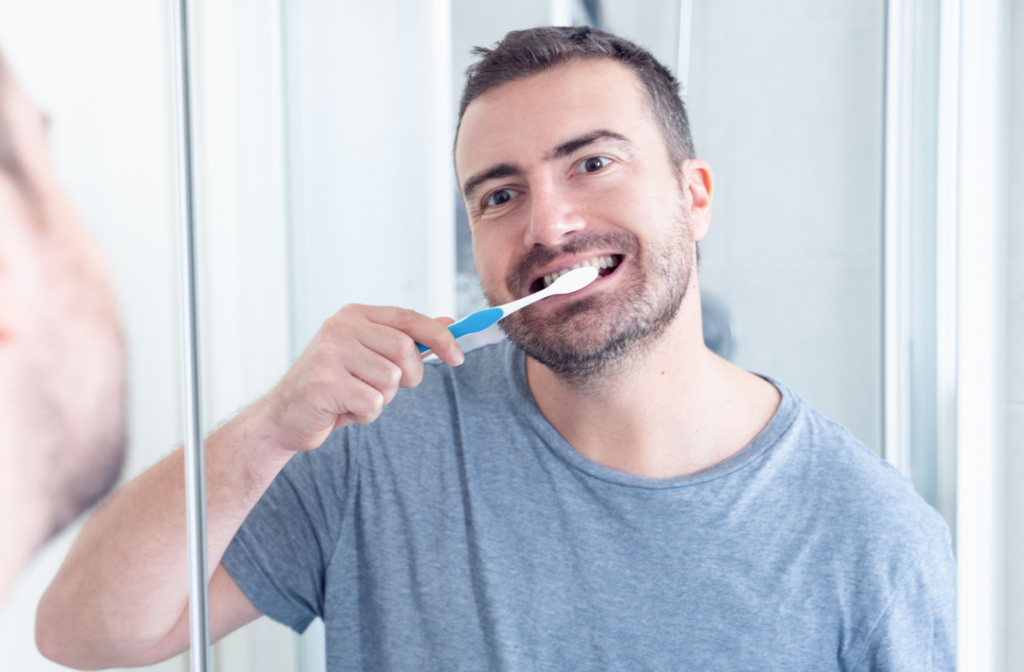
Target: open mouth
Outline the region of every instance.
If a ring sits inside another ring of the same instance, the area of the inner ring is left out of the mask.
[[[564,274],[576,269],[591,266],[599,269],[599,278],[610,275],[620,264],[623,258],[622,255],[613,254],[609,255],[594,257],[575,264],[571,266],[538,278],[529,286],[529,293],[534,293],[549,286]]]

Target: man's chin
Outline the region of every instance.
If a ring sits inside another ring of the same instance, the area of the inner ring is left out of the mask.
[[[587,378],[605,369],[621,355],[629,338],[623,339],[622,330],[615,328],[621,321],[594,306],[592,301],[584,300],[562,307],[550,314],[513,315],[502,322],[502,328],[511,340],[519,346],[526,354],[559,375],[568,378]]]

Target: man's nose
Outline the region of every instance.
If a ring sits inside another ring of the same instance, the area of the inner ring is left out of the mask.
[[[527,248],[542,246],[554,247],[565,243],[571,235],[580,231],[586,226],[585,219],[575,203],[555,186],[546,186],[533,191],[531,202],[531,216],[525,242]]]

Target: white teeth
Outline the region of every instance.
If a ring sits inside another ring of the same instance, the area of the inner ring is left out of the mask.
[[[563,269],[543,277],[543,286],[546,288],[564,274],[576,269],[591,266],[601,269],[617,267],[617,259],[613,256],[603,256],[592,258],[575,264],[570,268]]]

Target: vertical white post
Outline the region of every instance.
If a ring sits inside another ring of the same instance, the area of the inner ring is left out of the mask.
[[[1003,502],[1002,493],[1006,395],[1005,385],[1006,227],[1008,205],[1009,45],[1010,10],[1008,0],[974,0],[961,4],[960,25],[958,235],[957,451],[958,649],[958,669],[985,672],[1000,672],[1003,658]]]
[[[692,35],[692,0],[680,0],[679,14],[678,51],[676,77],[680,85],[680,95],[685,103],[687,99]]]
[[[912,188],[913,172],[912,135],[913,115],[913,0],[888,0],[887,5],[885,61],[884,179],[883,251],[884,256],[883,341],[884,457],[907,476],[911,474],[910,451],[910,332]]]
[[[191,672],[207,672],[211,669],[209,644],[205,482],[200,393],[200,372],[198,347],[195,216],[195,185],[193,143],[193,110],[191,86],[188,0],[177,0],[174,12],[174,36],[177,101],[178,181],[183,293],[184,403],[185,431],[184,442],[189,570],[189,610],[190,614]]]

